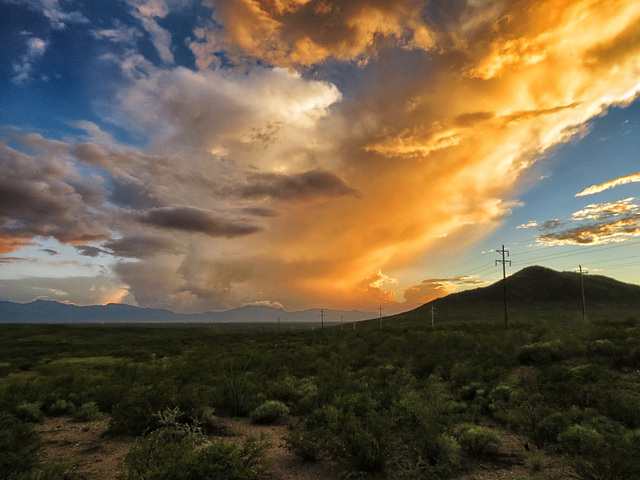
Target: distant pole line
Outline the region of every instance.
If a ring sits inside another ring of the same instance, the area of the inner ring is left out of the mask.
[[[506,266],[507,262],[511,267],[511,260],[505,260],[505,254],[509,257],[509,251],[505,249],[503,244],[501,250],[496,250],[496,252],[502,255],[502,260],[495,260],[495,265],[501,262],[503,269],[503,288],[504,310],[504,316],[505,328],[509,327],[508,317],[507,300],[506,275]]]
[[[432,304],[431,306],[431,325],[433,328],[434,324],[435,308]]]
[[[579,265],[580,275],[581,288],[582,300],[582,309],[583,323],[587,323],[586,310],[586,305],[584,288],[583,273],[585,274],[589,272],[587,271],[583,272],[582,267],[583,266]]]
[[[324,318],[325,316],[324,309],[320,309],[321,327],[322,332],[324,329]]]
[[[382,311],[383,309],[381,305],[379,307],[379,324],[381,328],[382,326]]]

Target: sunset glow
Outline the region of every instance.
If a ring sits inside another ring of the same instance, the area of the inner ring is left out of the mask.
[[[44,298],[80,304],[118,302],[192,312],[261,304],[280,305],[289,311],[314,307],[393,312],[407,310],[439,296],[499,279],[494,253],[480,254],[507,244],[515,268],[533,259],[550,268],[572,269],[577,257],[536,255],[539,248],[592,248],[627,244],[581,260],[604,274],[640,284],[638,269],[605,269],[638,255],[640,231],[640,133],[640,3],[632,0],[463,2],[294,0],[125,0],[108,8],[83,1],[0,0],[3,46],[0,109],[0,298],[24,302]]]

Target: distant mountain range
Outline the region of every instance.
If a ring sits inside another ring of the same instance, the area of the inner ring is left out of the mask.
[[[626,316],[640,316],[640,286],[621,282],[602,275],[584,275],[582,280],[577,272],[558,272],[541,266],[531,266],[506,278],[508,311],[510,319],[582,319],[582,284],[584,288],[587,316],[593,318],[618,318]],[[37,300],[26,304],[0,301],[0,323],[131,323],[170,322],[255,323],[296,322],[311,323],[320,321],[320,309],[314,309],[292,312],[265,306],[248,306],[221,312],[207,312],[195,314],[182,314],[162,309],[141,308],[122,304],[110,304],[102,306],[75,306],[52,301]],[[433,317],[438,322],[446,321],[479,320],[491,321],[503,317],[503,282],[499,281],[489,286],[455,293],[436,299],[413,310],[387,318],[394,321],[419,319],[428,321]],[[348,322],[377,319],[377,312],[324,310],[324,322],[331,323]]]
[[[197,323],[203,322],[220,323],[274,323],[279,320],[285,323],[300,322],[304,323],[321,322],[320,309],[314,309],[292,312],[265,306],[248,306],[221,312],[207,312],[195,314],[182,314],[163,309],[141,308],[123,304],[110,304],[102,306],[76,306],[53,301],[38,300],[24,304],[0,300],[0,323],[149,323],[153,322],[164,323],[190,322]],[[328,323],[339,323],[342,319],[345,323],[374,318],[376,313],[357,311],[346,311],[324,310],[324,321]]]

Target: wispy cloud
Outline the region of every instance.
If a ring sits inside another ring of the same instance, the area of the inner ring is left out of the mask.
[[[35,12],[39,13],[49,20],[51,27],[57,30],[62,30],[69,24],[86,24],[90,22],[80,11],[65,11],[58,0],[2,0],[5,2],[23,5]]]
[[[621,185],[640,182],[640,173],[636,173],[618,178],[614,180],[598,185],[591,186],[580,192],[575,195],[577,197],[581,196],[585,196],[595,194]]]
[[[21,58],[19,63],[14,63],[12,67],[14,75],[12,81],[16,84],[23,84],[29,82],[32,78],[34,63],[44,55],[47,47],[47,42],[39,38],[29,38],[26,42],[27,51]]]
[[[476,287],[488,283],[478,280],[476,276],[461,276],[459,277],[435,278],[423,280],[419,285],[415,285],[410,287],[404,291],[405,304],[410,307],[418,306],[437,298],[445,296],[461,288]]]

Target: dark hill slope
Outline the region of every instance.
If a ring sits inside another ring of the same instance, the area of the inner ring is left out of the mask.
[[[563,320],[582,320],[582,298],[580,274],[573,272],[558,272],[541,266],[532,266],[520,271],[506,278],[508,311],[510,320],[554,319]],[[431,321],[431,308],[434,307],[436,322],[471,320],[498,320],[504,317],[503,300],[503,284],[502,280],[489,286],[461,292],[437,299],[401,316]],[[630,316],[640,317],[640,286],[621,282],[601,275],[583,275],[587,319],[612,319]]]

